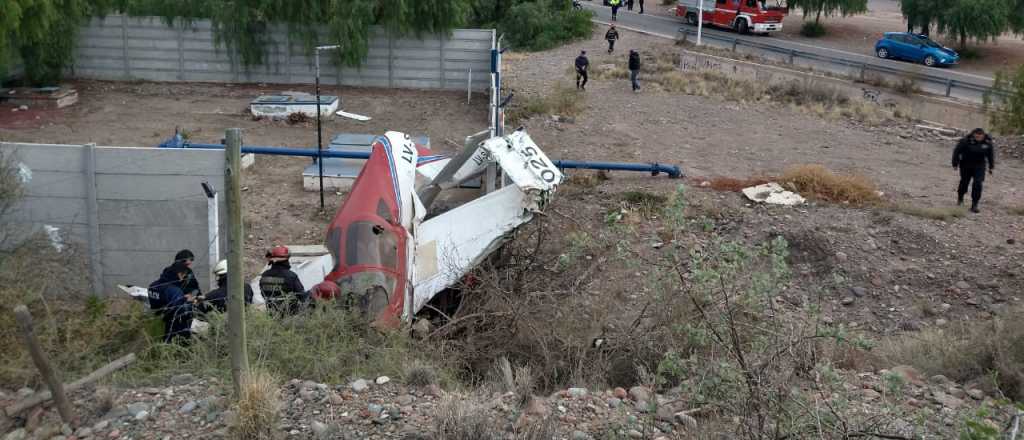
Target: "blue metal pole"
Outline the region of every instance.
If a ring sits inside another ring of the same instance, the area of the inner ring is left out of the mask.
[[[592,162],[565,160],[557,160],[553,163],[561,169],[587,169],[606,170],[651,172],[653,176],[663,172],[672,178],[678,178],[682,176],[682,173],[678,166],[663,165],[655,163],[647,164],[616,163],[606,162]]]
[[[654,163],[645,164],[635,163],[596,162],[564,160],[554,160],[555,166],[561,169],[587,169],[617,171],[625,171],[648,172],[655,176],[663,172],[671,178],[678,178],[683,176],[681,169],[677,166]],[[320,155],[325,158],[368,159],[371,154],[364,152],[345,152],[326,149],[320,151],[310,148],[292,148],[261,146],[242,146],[241,153],[307,157],[316,157]],[[213,149],[223,149],[224,145],[216,144],[185,143],[179,145],[184,148]]]

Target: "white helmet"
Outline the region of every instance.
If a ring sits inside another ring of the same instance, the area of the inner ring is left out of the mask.
[[[226,259],[218,262],[213,271],[216,276],[220,276],[226,274],[228,270],[227,263]]]

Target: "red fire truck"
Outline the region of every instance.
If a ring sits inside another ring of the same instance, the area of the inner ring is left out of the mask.
[[[699,9],[703,4],[703,24],[733,29],[740,33],[761,33],[766,34],[782,30],[783,19],[788,12],[788,7],[778,3],[770,6],[766,4],[766,0],[679,0],[677,6],[675,15],[685,18],[686,22],[692,25],[697,25],[700,16]]]

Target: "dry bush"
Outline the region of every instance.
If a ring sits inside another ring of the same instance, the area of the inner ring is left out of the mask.
[[[523,97],[518,100],[513,100],[511,106],[506,112],[506,117],[510,125],[516,125],[529,118],[538,115],[553,115],[573,117],[577,116],[584,111],[586,102],[585,95],[559,81],[552,90],[544,96],[533,96]]]
[[[966,210],[961,207],[924,207],[900,204],[898,204],[893,207],[895,211],[912,216],[930,219],[946,221],[962,217],[966,214]]]
[[[261,371],[251,373],[244,382],[236,408],[237,419],[233,425],[228,428],[231,438],[241,440],[270,440],[282,437],[277,430],[277,425],[281,403],[279,399],[279,390],[275,380],[270,374]]]
[[[862,206],[878,204],[882,200],[876,185],[868,178],[859,174],[842,175],[834,173],[821,165],[811,164],[793,166],[786,170],[779,179],[779,183],[789,186],[805,197],[837,203],[843,203],[858,206]]]
[[[769,87],[768,92],[775,100],[785,103],[793,103],[798,105],[821,104],[831,107],[845,105],[850,102],[849,97],[835,89],[814,81],[798,81],[794,80],[783,84],[775,85]]]
[[[467,399],[446,398],[438,406],[434,418],[434,427],[436,438],[447,440],[496,440],[502,437],[496,423],[492,422],[481,405]]]
[[[405,384],[416,387],[424,387],[438,383],[439,377],[437,369],[431,365],[421,362],[414,362],[405,368],[403,375]]]
[[[962,383],[977,380],[989,380],[1008,397],[1018,401],[1024,399],[1024,343],[1024,322],[1018,318],[1024,309],[1019,307],[987,322],[976,321],[953,323],[949,329],[928,329],[918,333],[902,335],[881,345],[880,356],[892,365],[904,364],[911,365],[930,375],[941,374]]]
[[[312,118],[304,113],[300,112],[294,112],[287,115],[286,121],[289,125],[306,124],[312,121]]]
[[[7,329],[17,328],[11,308],[25,303],[34,317],[36,334],[55,367],[67,376],[74,377],[87,373],[142,344],[141,329],[144,318],[142,308],[128,300],[121,301],[102,298],[89,291],[87,255],[63,233],[56,233],[57,243],[50,234],[13,221],[11,217],[17,215],[23,193],[23,176],[13,159],[0,154],[0,305],[0,328]],[[17,333],[13,331],[0,332],[0,353],[4,353],[4,364],[0,371],[0,388],[36,387],[42,383]]]

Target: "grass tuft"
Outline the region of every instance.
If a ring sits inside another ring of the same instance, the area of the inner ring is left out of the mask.
[[[414,362],[404,370],[404,380],[406,384],[416,387],[424,387],[438,383],[438,374],[437,369],[430,365],[419,362]]]
[[[279,416],[278,412],[281,406],[278,386],[272,375],[263,371],[258,371],[251,374],[243,385],[237,405],[237,419],[233,425],[229,427],[231,438],[241,440],[270,440],[280,437],[276,429]]]
[[[904,214],[922,218],[946,221],[962,217],[966,214],[966,210],[961,207],[925,207],[897,204],[892,208],[896,211]]]
[[[881,197],[875,184],[867,177],[857,174],[844,175],[834,173],[821,165],[812,164],[808,165],[798,165],[787,169],[778,181],[798,192],[805,197],[837,203],[843,203],[858,206],[872,205],[881,202]]]

